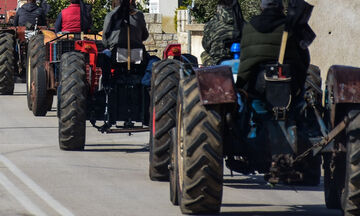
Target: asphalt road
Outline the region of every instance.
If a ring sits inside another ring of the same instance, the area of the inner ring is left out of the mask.
[[[110,135],[102,134],[90,126],[87,127],[87,137],[85,151],[81,152],[67,152],[59,150],[57,133],[58,127],[55,109],[48,113],[47,117],[34,117],[26,107],[25,84],[17,84],[14,96],[0,96],[0,216],[31,215],[66,215],[95,216],[116,215],[123,216],[142,215],[146,216],[181,215],[179,208],[170,204],[169,197],[169,184],[164,182],[151,182],[148,177],[148,133],[136,134],[130,137],[124,134],[114,134]],[[324,204],[322,185],[318,187],[297,187],[279,186],[272,188],[263,181],[262,176],[243,176],[239,175],[232,177],[226,174],[224,182],[224,191],[221,215],[260,216],[285,216],[289,215],[300,216],[341,216],[339,211],[327,210]]]

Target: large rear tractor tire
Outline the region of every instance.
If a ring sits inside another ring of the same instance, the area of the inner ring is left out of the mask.
[[[83,150],[85,145],[86,121],[86,101],[88,89],[86,82],[85,59],[84,55],[82,53],[74,52],[69,52],[62,55],[61,60],[61,86],[58,99],[59,107],[59,145],[61,150]]]
[[[151,180],[156,181],[165,181],[169,179],[169,171],[168,167],[170,159],[169,151],[171,143],[171,139],[170,130],[176,125],[176,104],[179,79],[179,71],[182,63],[179,61],[171,59],[167,59],[159,62],[153,68],[151,91],[150,114],[150,138],[149,143],[150,147],[149,162],[149,175]]]
[[[332,153],[324,153],[323,155],[324,181],[324,195],[326,207],[329,209],[341,209],[341,197],[342,191],[344,187],[344,179],[346,167],[344,161],[346,161],[346,157],[344,153],[340,153],[336,154],[336,156]]]
[[[342,205],[344,212],[344,216],[356,216],[360,215],[360,114],[358,114],[349,124],[346,129],[346,145],[347,153],[346,164],[345,187],[344,191],[342,195]],[[348,112],[350,116],[360,112],[360,106],[355,107]]]
[[[180,83],[177,106],[177,135],[176,146],[178,154],[177,160],[179,181],[178,186],[179,197],[178,200],[182,213],[187,214],[210,214],[219,212],[221,207],[223,186],[223,143],[222,134],[223,130],[222,117],[217,107],[210,106],[206,107],[201,104],[200,99],[200,94],[197,82],[196,77],[192,75]]]
[[[170,193],[170,200],[173,205],[179,205],[178,199],[179,195],[179,167],[177,162],[178,160],[178,146],[176,145],[177,141],[177,132],[176,127],[174,127],[171,132],[172,136],[172,142],[170,148],[170,164],[169,169],[170,173],[169,173]]]
[[[45,116],[48,110],[47,101],[48,101],[47,92],[47,76],[45,68],[45,64],[46,52],[44,44],[44,36],[41,34],[35,36],[30,40],[28,48],[27,67],[27,98],[28,108],[33,111],[34,116]]]
[[[0,34],[0,95],[12,95],[14,91],[14,87],[15,83],[14,78],[16,66],[15,55],[15,45],[14,36],[9,33],[3,32],[1,33]]]

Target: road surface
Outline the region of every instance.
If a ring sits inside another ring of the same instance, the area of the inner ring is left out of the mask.
[[[134,216],[138,215],[151,216],[181,215],[179,208],[170,204],[169,197],[169,185],[165,182],[151,182],[148,177],[148,133],[137,134],[130,136],[123,134],[102,135],[89,125],[87,129],[87,138],[84,152],[67,152],[59,150],[57,133],[58,127],[55,108],[44,117],[34,117],[26,107],[25,84],[17,84],[14,96],[0,96],[0,216],[29,215],[42,215],[117,216]],[[340,216],[341,212],[334,210],[327,210],[324,204],[322,185],[318,187],[298,187],[278,186],[273,188],[266,184],[261,176],[244,176],[238,175],[233,178],[226,174],[224,182],[224,194],[221,215],[262,216],[316,216]]]

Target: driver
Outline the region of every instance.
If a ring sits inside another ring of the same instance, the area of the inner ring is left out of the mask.
[[[282,0],[261,0],[261,7],[262,11],[260,15],[253,17],[249,22],[244,25],[241,43],[241,50],[242,50],[240,58],[241,63],[239,67],[238,77],[236,84],[238,88],[242,88],[247,84],[250,79],[256,78],[259,65],[263,63],[272,62],[277,62],[279,55],[282,37],[284,29],[286,18],[283,5]],[[306,74],[310,61],[309,49],[300,47],[300,36],[290,32],[285,53],[285,63],[290,63],[295,75],[294,80],[296,87],[301,90],[305,84]]]
[[[38,19],[37,24],[37,25],[41,26],[45,26],[46,24],[46,18],[45,13],[41,7],[37,6],[36,1],[37,0],[27,0],[27,3],[25,4],[17,10],[14,20],[14,26],[25,26],[27,22],[28,23],[35,25],[36,21],[36,17]]]
[[[91,8],[87,6],[89,5],[84,4],[83,0],[70,0],[70,5],[66,8],[61,11],[58,16],[55,23],[55,32],[88,32],[91,28],[92,22],[91,13],[90,15]]]
[[[145,74],[141,83],[146,86],[150,86],[150,81],[152,66],[153,63],[160,60],[157,56],[151,56],[146,52],[145,47],[143,43],[149,36],[144,17],[144,14],[140,11],[136,9],[135,0],[119,0],[116,5],[118,5],[117,7],[106,15],[103,28],[103,36],[102,41],[106,49],[108,49],[103,52],[110,58],[104,59],[105,63],[111,60],[114,61],[115,55],[117,48],[128,48],[128,39],[127,19],[126,15],[129,14],[130,32],[130,45],[131,49],[143,49],[143,60],[141,65],[144,66],[144,70]],[[110,64],[104,64],[102,68],[106,71],[110,71]]]
[[[116,47],[120,47],[127,48],[127,31],[125,22],[126,18],[125,15],[130,14],[129,18],[130,22],[130,38],[131,48],[144,48],[143,42],[150,36],[146,27],[146,23],[144,18],[144,14],[140,11],[136,9],[135,0],[129,0],[129,9],[127,9],[125,4],[127,0],[118,0],[117,7],[106,15],[104,23],[103,31],[104,35],[103,40],[104,47],[112,50]],[[119,40],[119,38],[122,39],[124,40]],[[131,11],[124,11],[129,10]]]

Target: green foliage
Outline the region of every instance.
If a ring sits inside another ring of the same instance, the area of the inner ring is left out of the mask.
[[[136,4],[137,9],[143,12],[144,13],[149,13],[149,8],[145,7],[149,5],[149,0],[141,0],[141,4],[140,1],[137,1]]]
[[[261,11],[260,6],[261,0],[241,0],[239,1],[242,11],[243,15],[245,20],[248,21],[255,15],[261,14],[260,13]]]
[[[95,0],[93,4],[88,1],[85,2],[92,4],[92,13],[93,25],[92,30],[95,31],[102,31],[104,20],[104,19],[106,15],[111,9],[110,1],[108,0]]]
[[[56,19],[58,15],[61,11],[63,9],[69,5],[69,0],[47,0],[47,2],[50,6],[50,11],[48,13],[47,17],[50,22],[54,22]]]
[[[192,11],[192,15],[198,23],[204,23],[210,20],[213,15],[215,14],[217,5],[219,0],[195,0],[195,6],[193,10]],[[242,9],[243,14],[246,21],[249,21],[251,17],[260,13],[260,4],[261,0],[238,0]],[[192,1],[193,0],[185,0],[181,3],[185,6],[191,5]]]
[[[110,6],[111,1],[107,0],[85,0],[85,2],[91,4],[92,6],[92,14],[93,24],[92,31],[101,31],[103,26],[104,19],[106,15],[110,10],[111,4]],[[47,17],[50,23],[50,25],[53,25],[59,13],[70,4],[70,0],[47,0],[47,2],[51,7]]]
[[[200,23],[204,23],[210,20],[213,15],[214,15],[216,11],[216,7],[218,2],[218,0],[195,0],[195,5],[193,9],[191,14],[195,19],[196,22]],[[184,0],[183,3],[184,6],[187,6],[192,4],[192,0]]]

